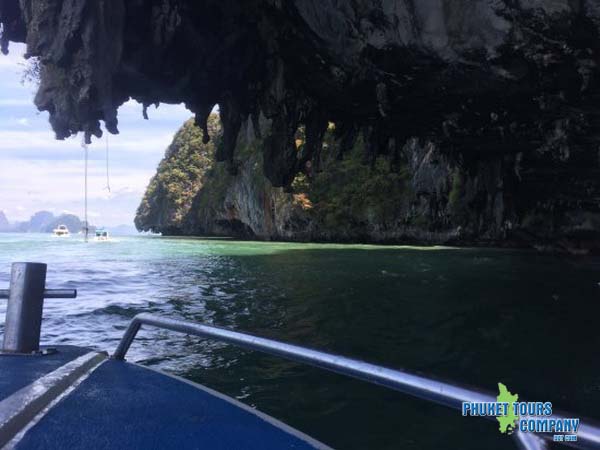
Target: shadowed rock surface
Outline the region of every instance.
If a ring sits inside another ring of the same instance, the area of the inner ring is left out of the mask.
[[[513,246],[583,253],[594,249],[594,242],[578,237],[572,221],[552,229],[542,212],[532,208],[514,223],[504,223],[500,201],[480,202],[487,194],[488,185],[481,175],[472,176],[441,154],[434,143],[413,138],[408,141],[396,159],[379,155],[373,163],[365,162],[365,140],[360,136],[341,162],[338,158],[340,143],[335,136],[335,125],[331,123],[324,133],[320,172],[298,173],[289,188],[274,187],[265,176],[263,168],[263,139],[256,139],[251,120],[243,124],[235,148],[238,160],[235,175],[228,173],[226,162],[216,162],[215,153],[224,138],[217,115],[210,115],[207,125],[214,139],[204,144],[203,133],[190,118],[175,136],[147,189],[136,216],[135,223],[139,230],[158,232],[169,235],[230,236],[246,239],[309,241]],[[306,145],[305,127],[301,127],[296,135],[297,152],[302,153]],[[597,224],[590,223],[589,232],[593,238]],[[489,169],[482,165],[477,174],[488,173]],[[264,129],[269,123],[261,121]]]
[[[429,144],[428,159],[461,175],[452,175],[465,207],[479,222],[464,222],[477,234],[487,230],[500,240],[515,232],[536,234],[531,239],[575,250],[597,249],[600,218],[600,95],[598,81],[600,6],[596,0],[476,0],[467,2],[455,0],[293,0],[203,1],[180,0],[82,1],[22,0],[0,0],[3,49],[9,40],[27,41],[29,55],[40,57],[41,83],[35,104],[49,112],[58,139],[83,131],[90,138],[101,134],[101,120],[108,131],[117,132],[117,108],[131,96],[147,106],[158,102],[183,103],[196,114],[196,123],[204,129],[212,106],[219,103],[224,136],[214,155],[234,175],[240,167],[236,151],[240,129],[250,120],[260,139],[264,173],[274,187],[288,187],[300,171],[310,176],[322,170],[323,137],[329,122],[335,123],[338,158],[343,159],[361,137],[365,163],[373,165],[380,155],[399,161],[415,141]],[[294,136],[302,125],[307,139],[299,152]],[[268,126],[256,126],[263,116]]]

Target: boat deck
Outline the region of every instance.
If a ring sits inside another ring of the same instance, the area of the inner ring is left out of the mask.
[[[57,352],[49,355],[36,357],[9,355],[0,355],[0,401],[45,375],[59,368],[65,364],[89,352],[89,349],[70,346],[52,347],[57,348]]]
[[[11,441],[9,446],[19,449],[92,449],[125,448],[164,449],[311,449],[328,447],[293,429],[236,401],[202,386],[131,363],[102,358],[101,362],[74,381],[60,393],[56,392],[48,407],[35,415]],[[0,356],[0,448],[3,444],[1,437],[15,427],[6,426],[7,408],[11,407],[11,398],[27,391],[42,375],[48,377],[69,363],[73,364],[85,357],[89,350],[75,347],[60,347],[57,354],[44,356]]]

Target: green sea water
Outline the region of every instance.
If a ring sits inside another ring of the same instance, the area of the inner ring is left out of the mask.
[[[210,323],[433,376],[495,392],[500,381],[523,399],[553,402],[554,407],[575,413],[575,417],[600,418],[600,259],[556,256],[506,250],[269,243],[147,237],[117,237],[110,242],[85,244],[77,237],[63,238],[32,234],[0,234],[0,288],[7,286],[12,261],[34,261],[48,263],[48,288],[78,288],[78,299],[46,300],[42,333],[44,343],[85,345],[112,352],[130,319],[140,311]],[[498,432],[498,423],[470,417],[405,395],[232,346],[159,330],[143,329],[130,351],[128,358],[189,378],[243,401],[339,449],[491,449],[514,448],[511,438]],[[0,324],[4,319],[5,301],[0,301]]]

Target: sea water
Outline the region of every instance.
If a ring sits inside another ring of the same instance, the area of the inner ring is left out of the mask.
[[[11,261],[31,261],[48,263],[48,288],[78,288],[78,299],[46,299],[42,332],[44,344],[76,344],[113,352],[131,317],[140,312],[204,322],[341,354],[392,367],[413,371],[495,392],[500,381],[524,400],[550,402],[578,417],[600,418],[600,259],[546,255],[533,252],[504,250],[241,242],[226,240],[143,237],[115,237],[111,241],[84,243],[79,235],[64,239],[40,234],[0,234],[0,288],[8,287]],[[167,331],[144,328],[131,348],[127,359],[178,374],[227,394],[272,415],[339,449],[380,449],[513,448],[510,438],[498,432],[498,422],[472,417],[395,392],[258,353]],[[0,324],[4,321],[6,301],[0,300]]]

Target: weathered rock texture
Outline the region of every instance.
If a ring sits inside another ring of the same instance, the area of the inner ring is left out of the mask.
[[[87,0],[0,0],[3,49],[9,39],[27,42],[29,54],[41,58],[41,86],[35,102],[40,109],[50,111],[51,123],[59,139],[83,130],[88,138],[101,135],[101,121],[109,132],[117,132],[117,108],[131,96],[148,106],[156,102],[185,103],[196,115],[196,121],[204,129],[212,106],[218,103],[223,127],[223,142],[216,150],[216,158],[227,163],[230,174],[238,169],[235,152],[238,133],[248,118],[256,124],[262,114],[270,124],[261,136],[264,172],[273,186],[289,186],[299,171],[316,172],[322,169],[322,140],[329,121],[335,123],[340,158],[353,147],[359,135],[364,142],[365,159],[373,163],[379,154],[397,160],[412,138],[431,143],[438,155],[461,169],[456,184],[465,191],[466,210],[487,211],[477,229],[493,229],[499,238],[529,216],[539,232],[554,243],[564,238],[586,248],[598,246],[600,92],[598,83],[600,47],[600,4],[595,0],[242,0]],[[299,153],[293,140],[300,125],[305,126],[306,142]]]
[[[405,144],[395,159],[388,156],[379,156],[372,162],[365,159],[366,144],[362,136],[357,139],[342,161],[338,160],[341,144],[335,137],[335,124],[330,124],[324,133],[320,172],[299,173],[288,189],[274,187],[264,174],[262,148],[265,140],[256,138],[251,120],[243,123],[235,148],[238,156],[235,176],[227,172],[227,164],[215,162],[215,154],[223,139],[219,122],[214,115],[209,118],[208,126],[213,138],[210,143],[203,143],[203,132],[190,119],[177,133],[149,186],[134,221],[138,229],[173,235],[229,236],[252,239],[308,241],[526,246],[563,251],[584,252],[596,249],[593,239],[599,224],[594,214],[584,214],[550,228],[553,221],[534,208],[510,223],[503,218],[504,207],[500,192],[497,198],[489,198],[490,186],[497,179],[499,167],[482,165],[472,175],[442,154],[433,142],[412,138]],[[302,153],[306,145],[305,129],[301,127],[296,135],[297,152]],[[261,120],[262,129],[270,125]]]

